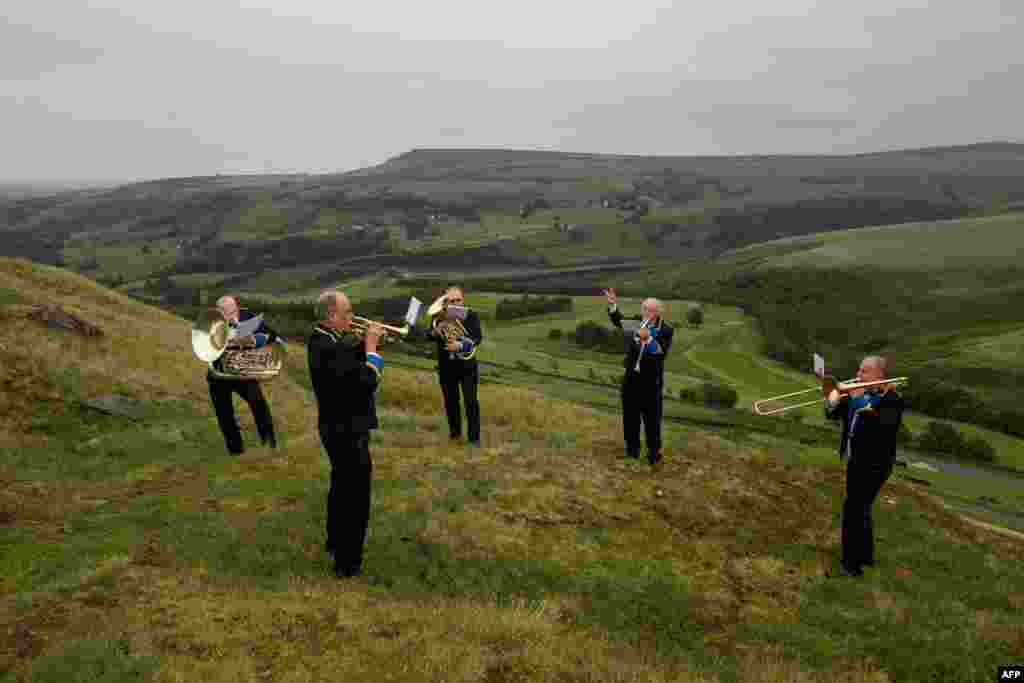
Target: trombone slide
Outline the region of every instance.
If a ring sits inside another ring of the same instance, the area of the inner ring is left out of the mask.
[[[759,415],[771,415],[802,407],[822,403],[824,396],[813,400],[772,409],[765,409],[761,407],[765,404],[779,402],[791,397],[814,392],[822,392],[821,387],[816,387],[755,401],[753,405],[754,412]],[[864,388],[888,384],[900,384],[905,383],[909,380],[907,376],[867,382],[857,382],[856,378],[837,383],[836,388],[843,396],[851,391]]]

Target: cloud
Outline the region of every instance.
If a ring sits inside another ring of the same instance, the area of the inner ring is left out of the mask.
[[[0,81],[13,80],[32,79],[53,71],[64,65],[91,63],[103,55],[103,49],[84,45],[73,39],[64,38],[42,29],[0,20],[0,43],[3,47],[3,59],[0,59]]]
[[[20,138],[5,148],[4,164],[14,168],[74,168],[106,178],[260,170],[332,172],[429,146],[518,147],[635,154],[838,153],[1022,136],[1024,37],[1016,2],[976,0],[969,4],[920,0],[790,0],[712,3],[697,13],[682,3],[648,0],[606,8],[572,0],[495,5],[459,0],[446,3],[337,4],[319,0],[247,0],[244,9],[231,0],[98,0],[94,2],[14,3],[0,27],[0,44],[18,57],[0,62],[0,116]]]

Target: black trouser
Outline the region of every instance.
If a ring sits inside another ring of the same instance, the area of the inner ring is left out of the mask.
[[[855,573],[860,572],[863,565],[874,563],[874,548],[872,506],[881,488],[892,472],[893,464],[890,459],[870,460],[871,456],[859,458],[855,456],[848,460],[846,483],[846,498],[844,502],[842,516],[842,564],[848,570]]]
[[[361,569],[370,513],[372,469],[372,462],[369,450],[370,432],[355,433],[340,431],[322,424],[319,428],[321,440],[331,462],[330,485],[327,498],[326,525],[327,546],[334,554],[336,571],[351,574],[358,573]]]
[[[252,380],[224,380],[208,377],[209,390],[219,425],[229,451],[237,455],[245,451],[240,430],[235,417],[232,394],[237,392],[252,410],[261,441],[272,445],[276,445],[272,416],[259,382]]]
[[[462,434],[462,422],[460,404],[460,389],[465,408],[469,442],[476,442],[480,441],[480,409],[477,395],[478,391],[479,369],[477,363],[467,366],[443,368],[439,370],[439,380],[441,387],[451,435],[454,439]]]
[[[663,399],[662,385],[659,381],[643,378],[632,370],[627,370],[623,379],[621,390],[624,438],[627,452],[632,456],[638,456],[640,452],[640,423],[643,422],[648,453],[651,458],[659,456],[661,448],[661,428]]]

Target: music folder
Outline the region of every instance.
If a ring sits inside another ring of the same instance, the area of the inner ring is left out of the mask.
[[[405,320],[410,327],[415,326],[422,304],[416,297],[411,297]]]

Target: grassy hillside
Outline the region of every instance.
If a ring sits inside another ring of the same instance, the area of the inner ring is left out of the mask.
[[[1024,417],[1020,410],[1016,387],[1024,372],[1024,354],[1019,346],[1024,320],[1016,295],[1024,289],[1024,271],[1013,261],[1021,246],[1024,213],[1010,213],[991,217],[832,232],[761,244],[736,250],[706,262],[691,261],[671,274],[609,275],[604,279],[631,292],[656,291],[683,297],[701,296],[720,303],[740,306],[759,319],[769,355],[795,369],[808,370],[812,352],[822,353],[837,373],[852,377],[860,358],[871,352],[891,355],[894,373],[913,376],[922,393],[918,402],[929,414],[972,422],[1020,435]]]
[[[315,414],[300,348],[288,357],[288,373],[266,386],[284,446],[279,454],[254,448],[237,460],[226,455],[208,406],[201,365],[190,355],[187,322],[66,273],[21,261],[0,260],[2,290],[5,439],[0,455],[0,675],[11,681],[128,680],[305,680],[315,678],[410,681],[825,681],[990,680],[995,662],[1009,662],[1024,649],[1024,574],[1019,565],[1020,541],[968,523],[906,480],[894,479],[878,501],[879,567],[860,583],[835,582],[821,576],[835,561],[842,474],[831,450],[782,441],[756,445],[704,430],[668,425],[666,460],[660,471],[620,459],[616,417],[517,387],[486,385],[481,391],[484,448],[474,452],[448,445],[434,379],[424,372],[388,366],[378,399],[384,424],[374,437],[374,495],[366,578],[341,583],[329,577],[321,545],[327,465],[314,433]],[[109,333],[102,338],[82,338],[23,319],[26,306],[58,302]],[[135,420],[88,411],[79,402],[112,391],[128,394],[144,404]],[[250,445],[255,431],[245,410],[240,416]]]

